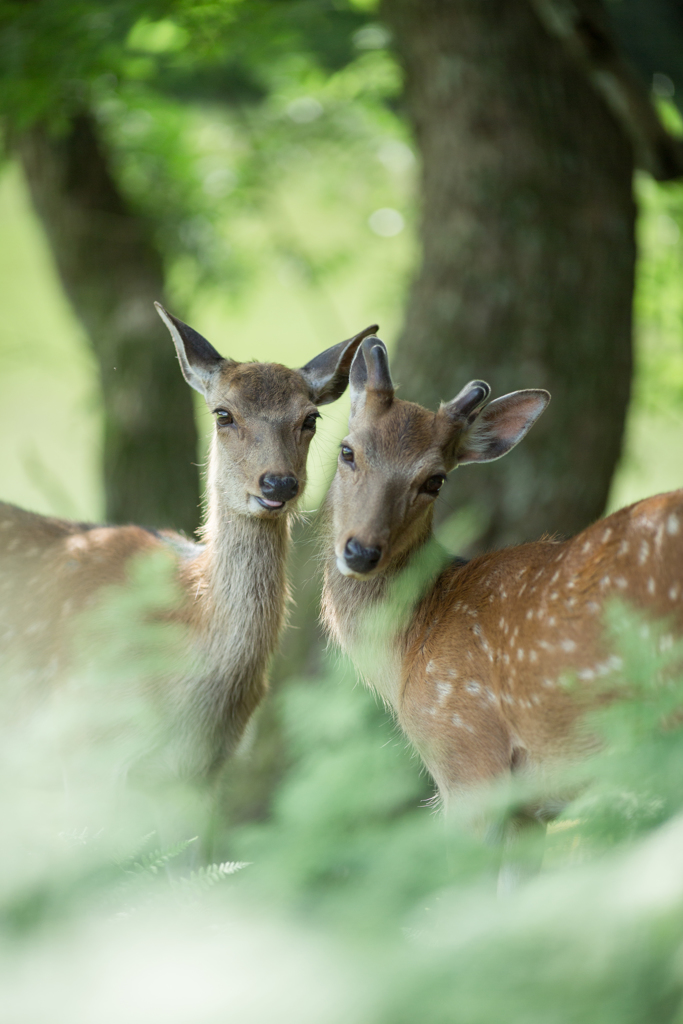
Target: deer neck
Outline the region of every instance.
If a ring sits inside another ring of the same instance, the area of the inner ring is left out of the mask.
[[[323,512],[323,525],[328,555],[325,562],[321,616],[327,632],[350,658],[364,678],[394,709],[398,708],[401,685],[401,668],[405,650],[405,639],[418,603],[443,567],[444,559],[428,544],[433,537],[431,515],[409,549],[396,558],[382,571],[366,580],[343,575],[337,567],[332,530],[330,509],[327,505]],[[420,557],[424,552],[426,561]]]
[[[243,665],[263,664],[264,669],[275,647],[283,624],[287,599],[286,565],[290,536],[289,515],[274,519],[258,518],[236,512],[216,498],[215,488],[209,488],[209,512],[203,532],[205,547],[201,560],[201,578],[198,582],[204,603],[211,610],[205,621],[211,623],[207,638],[213,648],[225,648],[226,659],[234,664],[239,659]]]
[[[277,644],[284,623],[288,594],[285,569],[290,537],[289,515],[273,519],[252,517],[230,508],[209,474],[208,515],[202,531],[204,546],[200,553],[184,566],[183,581],[187,597],[188,622],[194,633],[198,663],[190,681],[186,680],[183,700],[187,714],[188,762],[193,770],[208,772],[234,751],[252,714],[266,692],[268,664]]]

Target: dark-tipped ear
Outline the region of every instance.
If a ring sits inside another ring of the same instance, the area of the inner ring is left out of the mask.
[[[550,394],[544,390],[521,390],[496,399],[480,412],[470,416],[471,425],[460,435],[456,450],[456,460],[458,464],[473,462],[487,462],[495,460],[506,454],[523,438],[548,405]]]
[[[489,397],[491,390],[490,386],[485,382],[480,380],[474,380],[465,385],[454,399],[441,405],[440,413],[453,423],[464,428],[468,427],[475,419],[482,405]]]
[[[368,327],[353,337],[327,349],[310,361],[299,371],[310,388],[312,401],[317,405],[324,405],[337,400],[345,392],[348,382],[351,365],[357,350],[364,338],[375,333],[378,328],[376,324]]]
[[[207,386],[212,375],[226,361],[202,335],[164,309],[160,303],[156,302],[154,304],[161,318],[168,328],[175,346],[183,375],[189,385],[205,396]]]
[[[354,358],[350,373],[350,382],[352,409],[356,413],[361,404],[365,404],[369,398],[381,407],[388,408],[394,399],[394,387],[390,372],[387,349],[384,343],[375,336],[370,336],[363,341]]]

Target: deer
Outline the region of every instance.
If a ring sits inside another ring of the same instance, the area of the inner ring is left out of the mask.
[[[351,411],[348,434],[341,443],[337,469],[322,510],[325,543],[322,617],[327,633],[350,658],[366,682],[380,694],[432,776],[444,808],[463,806],[480,787],[517,776],[549,785],[538,805],[519,809],[533,827],[541,827],[560,810],[566,794],[552,791],[557,766],[582,760],[599,741],[580,725],[584,713],[619,673],[621,659],[607,647],[601,622],[605,602],[618,596],[653,616],[665,618],[680,635],[683,625],[683,490],[652,497],[611,514],[569,539],[546,538],[464,559],[434,559],[421,580],[413,569],[430,542],[435,502],[448,473],[459,466],[501,459],[520,442],[547,406],[551,396],[543,389],[520,390],[487,403],[492,389],[482,380],[473,380],[435,412],[396,397],[384,342],[369,335],[357,350],[350,372]],[[475,832],[507,841],[499,823],[474,821]],[[402,580],[409,593],[396,603]]]
[[[133,560],[164,551],[171,560],[181,600],[172,617],[186,629],[187,659],[176,677],[163,680],[161,698],[177,742],[176,771],[184,776],[212,777],[236,748],[255,709],[266,694],[268,667],[284,625],[288,593],[286,570],[292,514],[305,487],[307,457],[321,407],[338,399],[346,390],[351,360],[363,338],[377,329],[375,325],[319,354],[298,370],[275,363],[240,362],[224,357],[200,334],[156,303],[157,311],[170,333],[185,381],[202,395],[215,421],[208,459],[206,511],[197,542],[170,530],[131,525],[93,525],[40,515],[0,502],[0,650],[7,665],[17,656],[35,684],[49,691],[70,668],[72,629],[80,614],[112,586],[125,585]]]

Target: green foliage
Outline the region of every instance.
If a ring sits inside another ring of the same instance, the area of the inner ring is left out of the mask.
[[[0,853],[0,1008],[5,1020],[59,1020],[210,1021],[223,1019],[364,1022],[464,1022],[639,1024],[679,1020],[683,1007],[683,887],[680,866],[683,820],[680,784],[683,755],[681,650],[665,624],[652,623],[621,605],[609,608],[606,624],[615,653],[597,691],[606,698],[586,720],[587,734],[600,739],[590,760],[554,779],[553,787],[577,796],[550,830],[543,871],[505,899],[494,896],[498,853],[463,824],[468,817],[495,819],[501,812],[540,795],[535,785],[500,785],[474,795],[464,814],[445,818],[425,803],[433,789],[389,716],[344,665],[331,665],[319,681],[293,682],[279,694],[288,744],[288,763],[266,820],[237,827],[223,821],[200,788],[180,785],[147,760],[132,768],[157,725],[144,701],[120,705],[114,737],[101,730],[103,695],[113,699],[117,685],[142,686],[170,671],[161,619],[177,600],[165,563],[152,560],[135,566],[129,587],[111,593],[84,625],[86,674],[72,679],[59,700],[6,708],[8,688],[3,685],[0,806],[5,831]],[[520,861],[539,855],[532,843],[512,851]],[[133,744],[119,742],[128,730],[138,738]],[[127,634],[128,644],[106,639]]]
[[[636,294],[637,355],[638,359],[635,398],[639,405],[654,412],[679,410],[683,404],[683,349],[680,344],[683,333],[683,297],[679,284],[683,270],[683,190],[678,182],[660,186],[647,176],[641,176],[636,185],[642,213],[639,222],[639,244],[641,255]]]
[[[378,133],[397,135],[396,119],[384,105],[395,97],[400,86],[398,71],[386,52],[387,33],[369,20],[364,7],[342,2],[331,6],[321,0],[243,0],[199,4],[185,0],[160,0],[142,5],[139,0],[15,3],[9,1],[0,10],[0,110],[10,139],[38,120],[48,121],[56,135],[68,129],[69,118],[85,107],[97,112],[120,186],[131,204],[154,225],[159,247],[177,281],[180,300],[188,301],[198,284],[219,281],[233,291],[251,277],[262,260],[263,239],[247,241],[241,221],[253,210],[272,223],[272,245],[319,286],[326,273],[351,257],[349,241],[335,242],[327,253],[305,253],[269,209],[283,177],[297,178],[314,159],[317,163],[316,185],[328,179],[335,164],[337,181],[352,172],[352,189],[371,183],[385,188],[392,175],[376,159]]]

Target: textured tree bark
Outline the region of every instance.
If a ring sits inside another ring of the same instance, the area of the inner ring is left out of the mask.
[[[515,543],[549,532],[571,536],[602,513],[620,450],[632,370],[631,315],[635,257],[631,146],[610,112],[563,47],[543,29],[527,0],[384,0],[383,11],[405,70],[406,100],[422,159],[422,264],[410,293],[405,325],[393,362],[395,380],[403,383],[402,396],[435,408],[473,377],[488,380],[495,396],[523,387],[546,387],[554,397],[547,412],[520,447],[499,464],[461,469],[446,487],[446,506],[472,504],[483,510],[479,547]]]
[[[118,523],[131,521],[154,527],[171,526],[191,532],[198,526],[199,482],[196,465],[197,439],[191,392],[183,380],[166,332],[153,307],[154,299],[163,301],[163,266],[146,223],[127,206],[116,185],[92,116],[85,112],[72,120],[66,133],[55,137],[43,123],[35,126],[17,140],[17,147],[35,207],[43,224],[64,289],[85,328],[99,362],[104,408],[104,473],[107,521]]]

